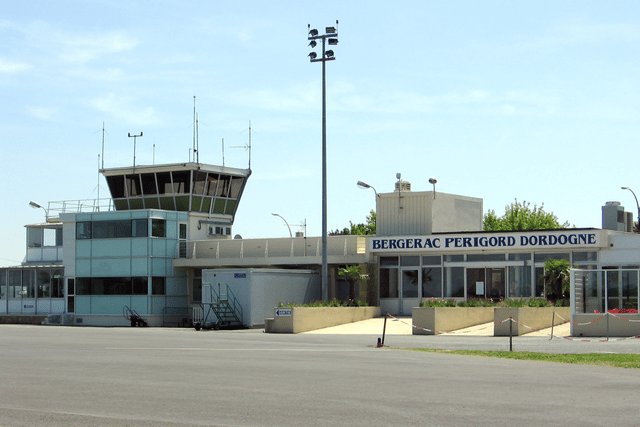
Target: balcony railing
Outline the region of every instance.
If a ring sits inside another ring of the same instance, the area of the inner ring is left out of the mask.
[[[313,237],[301,238],[296,238],[248,239],[218,240],[204,240],[184,242],[178,249],[177,258],[196,259],[236,259],[240,258],[313,257],[321,256],[322,250],[322,237]],[[366,254],[366,236],[327,236],[327,256],[341,256],[362,255]]]
[[[48,202],[47,218],[53,218],[65,213],[82,213],[99,212],[114,211],[115,209],[112,199],[93,199],[79,200],[57,201]]]

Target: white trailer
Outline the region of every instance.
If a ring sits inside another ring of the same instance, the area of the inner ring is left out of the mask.
[[[216,324],[220,321],[214,312],[217,306],[212,305],[224,300],[229,301],[229,306],[233,297],[233,303],[241,307],[239,316],[242,320],[242,325],[251,328],[264,327],[266,317],[272,317],[274,308],[281,302],[304,304],[321,298],[321,285],[320,276],[316,270],[302,270],[251,268],[241,268],[239,269],[206,269],[202,271],[202,286],[203,320],[208,319],[201,326]]]

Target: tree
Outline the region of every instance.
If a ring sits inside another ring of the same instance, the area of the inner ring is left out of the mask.
[[[553,301],[569,297],[570,289],[570,265],[568,260],[562,259],[555,259],[551,258],[545,261],[545,272],[542,277],[546,286],[547,298]]]
[[[357,265],[351,265],[339,269],[338,274],[343,277],[349,284],[349,300],[356,302],[356,293],[355,286],[362,276],[361,266]]]
[[[505,214],[499,218],[493,210],[489,210],[484,219],[484,231],[521,231],[528,230],[559,229],[569,227],[569,223],[560,224],[557,217],[552,213],[547,213],[544,209],[544,204],[538,208],[535,204],[532,210],[529,203],[525,201],[522,204],[515,199],[515,202],[505,207]]]
[[[348,228],[345,227],[342,231],[338,230],[333,231],[328,233],[331,235],[376,235],[376,214],[374,210],[371,210],[370,214],[366,217],[366,223],[355,224],[350,221],[350,227]]]

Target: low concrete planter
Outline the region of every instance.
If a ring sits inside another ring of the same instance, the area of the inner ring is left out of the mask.
[[[588,337],[628,337],[640,335],[640,314],[622,314],[608,315],[604,316],[604,313],[576,313],[572,317],[571,335],[577,337],[581,336]]]
[[[274,318],[269,318],[265,319],[265,332],[270,333],[298,333],[370,319],[381,315],[381,311],[380,307],[295,307],[291,308],[274,308]]]
[[[494,310],[494,336],[510,336],[510,327],[511,321],[502,322],[506,319],[512,318],[519,323],[514,323],[511,327],[513,336],[526,334],[532,331],[552,327],[552,320],[557,326],[565,322],[560,317],[570,320],[570,307],[528,307],[516,308],[496,307]]]
[[[451,331],[481,324],[493,321],[494,317],[494,307],[414,307],[412,310],[412,320],[413,324],[412,335],[433,335],[437,333]]]

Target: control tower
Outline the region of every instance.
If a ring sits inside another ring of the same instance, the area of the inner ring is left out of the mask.
[[[241,169],[191,162],[186,163],[168,164],[113,168],[105,168],[100,171],[106,178],[116,211],[151,209],[158,209],[172,211],[188,212],[192,215],[205,217],[213,220],[219,224],[233,224],[236,212],[248,178],[251,173],[251,169]]]

